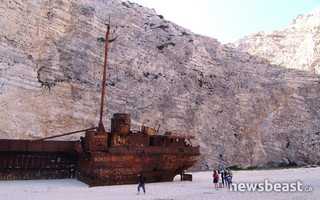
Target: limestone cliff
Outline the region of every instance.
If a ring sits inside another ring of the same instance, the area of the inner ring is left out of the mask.
[[[96,126],[98,122],[106,24],[111,15],[111,29],[108,61],[104,124],[108,128],[112,114],[118,112],[130,113],[134,130],[144,122],[152,127],[157,123],[161,124],[160,132],[171,131],[175,134],[194,135],[199,141],[202,155],[195,169],[206,169],[222,166],[236,165],[240,167],[276,165],[281,162],[302,164],[320,162],[320,78],[315,72],[319,62],[319,20],[313,18],[320,16],[317,8],[312,15],[298,17],[287,30],[275,32],[285,37],[273,37],[272,43],[268,42],[270,35],[261,33],[242,39],[235,44],[223,45],[215,39],[195,34],[167,20],[150,9],[129,2],[117,0],[46,0],[38,2],[30,1],[3,0],[0,6],[0,132],[1,138],[38,138]],[[314,23],[312,31],[300,25],[313,20],[318,23]],[[75,135],[64,139],[77,139],[80,135]],[[302,71],[295,63],[304,66]]]
[[[243,38],[236,42],[235,45],[239,51],[244,51],[252,55],[258,56],[267,60],[272,64],[305,71],[310,71],[320,75],[320,34],[320,6],[306,15],[300,15],[294,20],[292,22],[289,27],[280,31],[262,32],[249,36]]]

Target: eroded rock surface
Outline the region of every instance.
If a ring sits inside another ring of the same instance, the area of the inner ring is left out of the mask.
[[[104,124],[106,128],[110,128],[110,119],[113,113],[122,112],[131,114],[133,128],[138,130],[143,122],[151,126],[161,124],[160,132],[171,131],[175,134],[190,135],[196,136],[201,147],[201,159],[193,169],[210,169],[223,166],[272,166],[282,162],[302,164],[320,162],[320,99],[319,54],[320,29],[319,8],[305,16],[299,16],[287,29],[270,33],[260,33],[246,37],[233,44],[223,45],[215,39],[195,34],[173,23],[151,10],[138,5],[118,0],[87,0],[75,1],[71,0],[17,1],[2,1],[0,5],[0,132],[1,138],[22,139],[34,139],[97,126],[99,120],[101,83],[104,58],[106,23],[111,15],[111,29],[108,61]],[[79,139],[79,134],[61,139]]]

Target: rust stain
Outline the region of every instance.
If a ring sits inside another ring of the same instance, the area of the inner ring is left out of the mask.
[[[106,185],[127,184],[138,183],[137,174],[143,172],[147,177],[148,182],[171,181],[177,174],[181,174],[196,163],[200,154],[199,150],[199,146],[195,147],[186,142],[193,137],[179,137],[168,135],[154,135],[153,131],[151,136],[144,132],[131,132],[130,127],[130,115],[121,113],[115,114],[112,120],[113,132],[102,132],[99,130],[94,131],[90,130],[86,131],[85,137],[80,140],[74,141],[56,141],[40,140],[36,141],[26,140],[0,140],[0,154],[1,180],[34,179],[73,178],[75,177],[91,186]]]

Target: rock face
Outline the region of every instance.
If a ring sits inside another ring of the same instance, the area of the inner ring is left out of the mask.
[[[113,113],[121,112],[130,113],[134,129],[138,129],[145,122],[149,125],[161,124],[160,132],[171,131],[175,134],[196,136],[201,147],[201,157],[194,169],[207,169],[236,165],[240,167],[259,166],[273,166],[282,162],[301,164],[320,162],[320,102],[319,51],[320,31],[319,8],[308,15],[298,17],[286,30],[269,33],[260,33],[241,39],[236,44],[223,45],[214,39],[195,34],[166,20],[152,10],[131,3],[118,0],[47,0],[36,2],[28,0],[22,2],[11,0],[0,3],[0,112],[0,138],[21,139],[34,139],[97,126],[99,120],[100,96],[105,44],[106,22],[111,15],[111,28],[106,88],[104,124],[107,130]],[[78,139],[80,135],[74,135],[63,139]]]
[[[320,75],[320,35],[320,6],[310,13],[306,15],[300,15],[294,20],[292,22],[289,27],[281,31],[274,31],[270,33],[261,32],[244,38],[237,41],[235,45],[239,51],[243,51],[267,60],[272,64],[288,68],[314,72],[315,74]]]

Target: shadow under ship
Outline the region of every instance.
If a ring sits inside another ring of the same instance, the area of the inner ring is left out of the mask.
[[[98,127],[59,135],[36,140],[20,140],[0,139],[0,180],[52,179],[69,178],[75,178],[91,186],[126,184],[134,184],[138,182],[138,174],[143,173],[147,178],[147,182],[157,182],[172,181],[176,175],[181,174],[196,163],[200,154],[199,146],[193,146],[191,142],[195,137],[173,136],[168,132],[163,135],[158,134],[159,130],[154,129],[143,125],[140,131],[130,131],[130,115],[123,113],[114,114],[111,120],[111,132],[106,132],[102,123],[104,91],[106,75],[107,56],[109,40],[109,32],[110,26],[108,25],[106,40],[105,58],[101,99],[100,121]],[[85,131],[85,136],[75,141],[71,141],[49,140],[54,138],[77,133]]]

